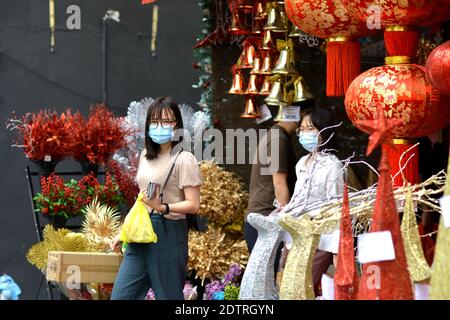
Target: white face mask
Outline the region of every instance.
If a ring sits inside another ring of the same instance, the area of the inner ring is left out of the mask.
[[[299,142],[302,146],[303,148],[309,152],[313,152],[317,147],[318,143],[318,133],[316,132],[307,132],[303,133],[300,133],[299,138]]]

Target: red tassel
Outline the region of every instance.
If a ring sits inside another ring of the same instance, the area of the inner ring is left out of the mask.
[[[385,31],[384,34],[385,44],[388,56],[404,56],[411,57],[415,56],[418,47],[419,33],[416,31],[407,30],[405,31]]]
[[[387,153],[391,174],[393,177],[399,172],[401,167],[402,167],[406,164],[406,166],[403,170],[404,178],[400,172],[395,178],[393,183],[395,187],[399,187],[405,185],[409,182],[413,185],[420,182],[419,171],[419,154],[418,145],[409,151],[403,156],[400,165],[399,162],[400,158],[403,153],[414,145],[412,143],[408,143],[404,140],[400,139],[394,139],[394,145],[388,148],[387,149]],[[405,163],[412,155],[412,157],[407,164]]]
[[[333,97],[344,96],[350,84],[360,73],[360,44],[356,41],[329,41],[327,45],[327,85],[326,92],[327,96]]]
[[[387,158],[386,149],[391,149],[391,146],[383,145],[382,156],[379,168],[380,175],[372,219],[372,224],[369,232],[391,231],[395,254],[395,260],[368,263],[363,265],[362,271],[362,275],[359,286],[358,300],[412,300],[414,299],[409,273],[407,267],[407,262],[400,230],[400,223],[392,188],[392,183]]]
[[[349,209],[348,189],[346,183],[344,186],[342,213],[340,225],[340,235],[339,248],[337,260],[336,272],[334,276],[335,290],[335,300],[356,300],[357,296],[358,282],[358,277],[355,266],[355,262],[353,242],[352,225]]]

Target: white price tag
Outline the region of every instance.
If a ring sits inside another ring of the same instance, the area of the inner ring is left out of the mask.
[[[366,263],[384,261],[395,260],[395,252],[391,232],[389,231],[383,231],[381,232],[372,232],[363,234],[358,236],[358,259],[360,263]]]
[[[269,109],[266,104],[264,104],[259,107],[260,117],[256,119],[256,122],[258,125],[272,118],[272,115]]]
[[[50,162],[51,160],[51,156],[50,155],[46,155],[44,158],[45,163],[46,162]]]
[[[287,107],[282,107],[282,118],[286,120],[283,121],[290,121],[295,122],[300,121],[300,107],[294,106],[285,106]]]
[[[440,208],[441,206],[442,215],[444,220],[444,224],[445,228],[450,228],[450,195],[448,195],[441,198],[440,199]]]

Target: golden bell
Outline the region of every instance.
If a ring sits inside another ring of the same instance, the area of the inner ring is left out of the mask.
[[[290,38],[294,38],[299,37],[303,34],[301,30],[295,25],[292,25],[291,31],[290,32],[288,36]]]
[[[263,50],[271,50],[275,48],[275,43],[272,37],[272,34],[270,30],[266,30],[264,31],[263,44],[261,48]]]
[[[286,25],[286,20],[283,16],[280,10],[276,7],[271,7],[268,13],[266,25],[264,26],[264,30],[269,30],[275,32],[284,32],[287,30]]]
[[[270,93],[268,97],[266,97],[264,101],[269,105],[276,106],[281,105],[285,105],[286,103],[285,98],[284,100],[285,94],[285,89],[283,85],[282,84],[281,79],[277,79],[272,85]]]
[[[236,72],[233,77],[233,80],[232,85],[229,91],[227,92],[230,94],[243,94],[245,93],[243,89],[243,80],[242,75],[240,72]]]
[[[258,36],[263,34],[263,25],[261,20],[254,20],[255,23],[253,24],[252,29],[252,34]]]
[[[252,97],[249,97],[246,102],[245,110],[244,111],[241,115],[240,117],[243,118],[257,118],[259,117],[259,113],[255,105],[254,101]]]
[[[271,84],[269,80],[269,76],[266,76],[265,78],[262,86],[261,89],[258,94],[261,95],[266,96],[270,94],[271,90]]]
[[[258,1],[255,6],[255,20],[261,20],[265,18],[267,14],[262,1]]]
[[[283,107],[284,106],[280,105],[279,106],[278,112],[275,118],[274,117],[274,121],[280,122],[278,121],[284,121],[286,120],[283,115]]]
[[[247,89],[245,92],[245,94],[250,95],[256,95],[260,92],[259,91],[257,87],[257,76],[256,74],[252,74],[250,77]]]
[[[256,54],[255,47],[252,45],[247,45],[249,46],[244,46],[244,48],[239,58],[237,63],[237,67],[240,69],[249,69],[253,68],[254,62],[254,61]]]
[[[304,78],[302,76],[298,76],[300,77],[294,81],[294,95],[293,102],[299,102],[311,99],[315,98],[314,97],[314,96],[310,91],[305,82]]]
[[[243,12],[247,12],[247,13],[255,11],[254,10],[254,6],[253,1],[249,0],[244,0],[240,5],[239,3],[238,10],[239,10]]]
[[[253,67],[250,73],[251,74],[260,74],[261,72],[261,58],[259,57],[254,58]]]
[[[260,74],[265,74],[267,75],[272,73],[272,71],[271,60],[270,55],[266,55],[263,61],[262,67],[260,69]]]
[[[247,34],[250,32],[246,28],[241,22],[238,12],[234,13],[233,12],[231,24],[229,28],[227,29],[228,33],[232,34],[233,35],[242,35]]]
[[[272,73],[277,74],[281,74],[285,75],[292,74],[297,74],[298,72],[295,68],[293,62],[293,50],[291,50],[287,48],[281,50],[279,57],[277,61],[276,65],[272,71]]]

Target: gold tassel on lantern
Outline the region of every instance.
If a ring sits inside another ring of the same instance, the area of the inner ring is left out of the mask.
[[[411,190],[411,186],[409,185],[407,190],[406,199],[401,227],[401,229],[409,273],[414,282],[419,282],[428,279],[431,275],[431,270],[424,256],[414,210]]]
[[[450,234],[450,228],[446,228],[444,224],[444,218],[441,216],[435,251],[434,261],[433,261],[431,282],[430,295],[430,299],[435,300],[450,300]],[[450,196],[450,158],[449,160],[447,170],[447,178],[444,192],[444,196]]]
[[[312,277],[312,267],[314,256],[320,240],[320,235],[316,234],[312,234],[313,226],[309,216],[305,214],[300,218],[294,218],[290,215],[286,215],[281,218],[278,223],[282,228],[289,232],[293,239],[292,247],[288,255],[284,271],[279,294],[281,300],[314,300],[315,296]]]

